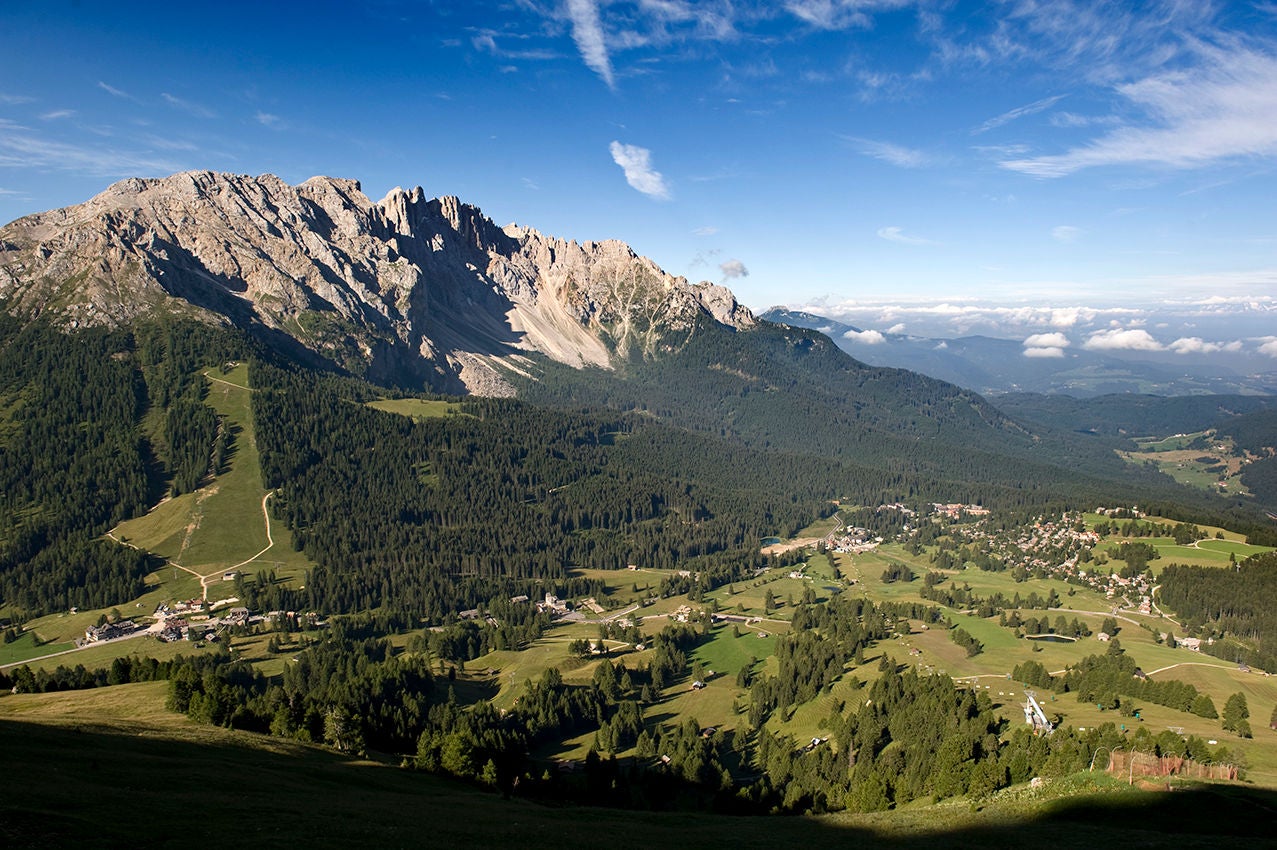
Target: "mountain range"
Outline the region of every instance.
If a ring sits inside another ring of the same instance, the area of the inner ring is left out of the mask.
[[[615,358],[680,345],[701,314],[734,328],[750,327],[755,319],[725,288],[671,277],[618,241],[578,242],[552,238],[516,224],[501,228],[455,197],[425,198],[421,189],[392,191],[376,204],[363,195],[357,181],[317,177],[293,187],[276,177],[187,172],[160,179],[131,179],[115,184],[84,204],[21,218],[0,230],[0,296],[17,315],[44,317],[64,327],[121,326],[150,313],[189,315],[243,327],[281,349],[385,383],[402,383],[441,391],[508,395],[530,352],[570,365],[609,368]]]
[[[184,319],[243,332],[285,362],[405,391],[507,397],[553,407],[638,413],[686,431],[747,447],[751,451],[791,453],[831,465],[826,476],[836,492],[971,497],[1015,502],[1139,487],[1146,500],[1181,495],[1170,482],[1123,466],[1110,446],[1046,423],[1009,417],[970,389],[901,369],[876,367],[850,357],[814,327],[825,321],[805,314],[768,313],[785,324],[759,320],[726,287],[695,282],[665,272],[618,240],[574,242],[514,224],[501,227],[456,197],[427,198],[421,189],[392,191],[378,203],[364,196],[357,181],[318,176],[296,186],[270,176],[185,172],[161,179],[124,179],[83,204],[25,217],[0,228],[0,301],[13,321],[71,330],[129,330],[151,322]],[[841,340],[840,328],[819,327]]]

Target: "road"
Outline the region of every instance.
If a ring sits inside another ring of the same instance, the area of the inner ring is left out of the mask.
[[[209,584],[220,579],[217,574],[237,569],[254,561],[275,546],[267,504],[274,491],[265,493],[261,503],[266,532],[267,546],[253,556],[230,567],[217,570],[207,576],[171,560],[166,560],[165,566],[179,569],[196,577],[201,581],[202,597],[207,603]],[[17,666],[69,654],[93,647],[106,645],[120,641],[133,639],[153,632],[149,629],[140,629],[132,634],[110,640],[88,643],[82,646],[7,664],[0,665],[0,669]],[[137,549],[136,545],[121,540],[109,530],[106,536],[117,543]]]
[[[103,640],[92,642],[70,649],[0,665],[0,669],[16,667],[81,651],[87,649],[133,639],[151,634],[150,629],[139,629],[131,634],[108,640]]]

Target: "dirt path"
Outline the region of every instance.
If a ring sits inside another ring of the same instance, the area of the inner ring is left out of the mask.
[[[1086,614],[1104,617],[1112,617],[1118,620],[1124,621],[1133,625],[1139,626],[1144,625],[1139,621],[1122,615],[1115,612],[1106,612],[1067,608],[1055,607],[1046,610],[1061,612],[1071,612],[1075,614]]]
[[[1152,671],[1148,671],[1146,675],[1152,675],[1179,667],[1184,666],[1202,666],[1213,667],[1223,669],[1231,669],[1233,665],[1211,663],[1207,662],[1179,662],[1174,664],[1162,667]]]
[[[217,569],[208,574],[204,574],[183,565],[173,560],[166,560],[163,567],[171,567],[185,572],[199,579],[201,587],[203,601],[208,602],[208,588],[213,582],[223,580],[218,574],[223,574],[241,568],[257,559],[274,547],[275,543],[273,536],[270,517],[267,505],[269,499],[276,493],[272,490],[265,494],[261,502],[261,508],[263,515],[267,544],[264,548],[252,556],[232,566]],[[136,549],[140,548],[131,543],[120,540],[112,531],[107,531],[106,536],[115,542]]]

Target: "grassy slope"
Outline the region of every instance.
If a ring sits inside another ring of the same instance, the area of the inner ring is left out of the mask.
[[[147,515],[121,524],[114,532],[116,537],[187,567],[202,576],[213,575],[252,558],[241,570],[275,569],[280,578],[298,578],[309,565],[304,556],[293,549],[290,531],[279,522],[271,522],[274,545],[258,556],[268,545],[262,502],[268,492],[262,487],[259,457],[253,423],[246,365],[241,364],[229,373],[209,376],[208,404],[216,409],[232,430],[234,440],[226,471],[197,491],[161,503]],[[224,595],[215,587],[210,589],[210,600]]]
[[[618,839],[637,844],[763,848],[842,844],[931,849],[979,846],[1057,846],[1215,847],[1229,835],[1253,848],[1268,841],[1268,814],[1277,804],[1270,792],[1208,786],[1169,794],[1139,792],[1098,774],[1063,779],[1042,789],[1015,788],[977,806],[959,800],[936,808],[878,814],[795,818],[744,818],[538,806],[371,761],[344,757],[316,747],[193,724],[160,708],[164,686],[156,682],[73,694],[0,697],[0,751],[22,771],[0,771],[0,843],[9,848],[109,846],[187,847],[211,831],[239,846],[384,847],[520,846],[525,848],[616,847]]]
[[[249,561],[238,569],[247,573],[273,569],[281,580],[297,581],[311,565],[304,555],[294,550],[290,531],[283,523],[271,520],[271,534],[275,544],[268,549],[262,501],[267,491],[262,487],[259,459],[251,413],[251,392],[247,379],[247,366],[242,364],[227,373],[206,373],[209,383],[207,402],[223,417],[235,436],[226,471],[197,491],[161,502],[145,516],[124,522],[111,532],[115,538],[177,563],[202,576],[213,576],[208,598],[211,602],[234,595],[231,583],[220,580],[226,568]],[[0,666],[71,648],[71,642],[109,609],[54,613],[28,623],[28,634],[13,644],[0,646]],[[168,566],[146,577],[150,590],[138,599],[123,601],[116,607],[124,617],[151,614],[160,602],[201,596],[200,580],[196,575]],[[140,650],[144,637],[38,662],[35,666],[55,667],[61,664],[95,666]],[[147,640],[145,654],[165,655],[162,646]]]

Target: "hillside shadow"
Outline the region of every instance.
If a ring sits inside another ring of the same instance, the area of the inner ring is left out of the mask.
[[[565,805],[545,806],[367,760],[355,760],[320,748],[209,727],[152,728],[123,721],[57,725],[0,719],[0,749],[7,765],[0,773],[0,842],[7,848],[135,845],[141,835],[150,847],[188,847],[193,813],[236,812],[228,826],[241,846],[264,846],[281,841],[308,847],[392,846],[397,847],[615,848],[617,843],[740,848],[855,846],[920,849],[989,847],[1088,848],[1127,847],[1218,848],[1225,842],[1249,848],[1277,846],[1270,832],[1277,805],[1276,792],[1239,785],[1206,785],[1180,791],[1112,793],[1046,802],[1027,814],[983,814],[965,806],[899,812],[853,820],[848,817],[721,816],[675,812],[667,814]]]

